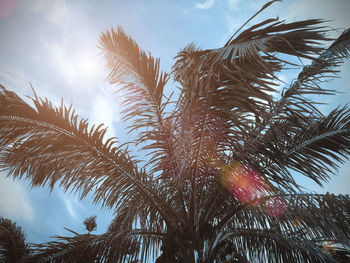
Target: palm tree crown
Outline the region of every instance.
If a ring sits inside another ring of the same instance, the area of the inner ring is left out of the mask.
[[[86,218],[83,222],[83,223],[85,226],[85,227],[89,234],[91,233],[89,232],[96,231],[97,227],[97,225],[96,220],[97,216],[93,216]]]
[[[347,262],[350,233],[350,198],[342,195],[301,194],[294,177],[294,172],[313,180],[321,185],[350,154],[350,113],[348,107],[337,107],[327,115],[319,111],[312,95],[330,95],[336,92],[322,87],[322,82],[336,74],[337,68],[349,54],[350,38],[348,30],[328,48],[322,48],[321,44],[329,39],[325,35],[328,31],[322,20],[314,19],[288,23],[274,19],[268,19],[234,34],[222,48],[203,50],[191,44],[179,52],[170,74],[160,71],[160,60],[146,53],[120,27],[101,33],[100,46],[106,59],[109,80],[123,96],[124,120],[129,124],[128,131],[137,133],[137,138],[130,142],[139,146],[148,156],[147,162],[140,162],[130,154],[125,145],[120,145],[115,138],[105,139],[106,129],[102,126],[89,126],[88,121],[79,118],[71,108],[63,105],[55,107],[47,100],[34,95],[32,108],[14,93],[2,87],[0,95],[0,163],[10,176],[29,179],[34,186],[54,186],[58,181],[63,188],[78,191],[82,199],[89,193],[93,193],[94,201],[115,211],[115,217],[106,233],[99,235],[85,235],[78,238],[59,237],[58,241],[48,243],[37,251],[35,258],[44,262],[78,262],[84,254],[98,262],[144,262],[153,257],[160,262]],[[272,94],[278,90],[277,73],[294,64],[295,57],[313,60],[311,65],[303,67],[299,75],[276,99]],[[164,91],[171,76],[179,88],[170,96],[166,96]],[[272,1],[263,6],[259,13],[276,1]]]

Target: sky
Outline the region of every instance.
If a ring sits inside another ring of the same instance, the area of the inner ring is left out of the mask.
[[[125,31],[134,38],[141,48],[149,52],[155,57],[160,57],[162,69],[169,72],[175,55],[188,44],[193,43],[204,49],[221,47],[239,27],[267,1],[259,0],[157,0],[131,0],[127,1],[115,0],[103,1],[81,0],[0,0],[0,84],[29,101],[25,96],[32,96],[31,84],[39,96],[49,98],[55,105],[59,105],[62,97],[66,105],[71,104],[81,117],[88,118],[91,124],[103,123],[109,127],[107,136],[117,136],[122,143],[128,140],[121,118],[118,94],[112,94],[116,89],[106,81],[107,72],[104,67],[104,61],[97,46],[100,33],[112,27],[122,26]],[[80,201],[77,196],[63,192],[58,186],[51,192],[47,189],[31,188],[28,181],[7,179],[5,174],[0,174],[0,216],[9,218],[23,226],[28,242],[40,242],[49,241],[53,235],[68,235],[65,227],[84,234],[84,228],[82,222],[86,217],[97,214],[98,233],[103,233],[111,220],[113,213],[107,209],[94,205],[89,197]],[[251,22],[258,23],[267,18],[280,18],[290,22],[302,19],[319,18],[331,20],[328,25],[337,30],[332,33],[334,38],[350,25],[349,13],[350,7],[350,0],[285,0],[274,4]],[[343,165],[336,176],[332,176],[332,181],[321,188],[314,183],[303,178],[297,179],[307,190],[322,193],[328,192],[350,194],[350,161]],[[348,103],[350,99],[350,63],[346,62],[341,69],[340,77],[326,85],[343,93],[324,99],[329,105],[320,106],[326,112],[338,105]],[[279,78],[288,83],[293,80],[294,75],[283,73]],[[169,93],[177,87],[171,81],[167,88]]]

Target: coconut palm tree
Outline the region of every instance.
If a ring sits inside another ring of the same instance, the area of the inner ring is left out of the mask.
[[[32,250],[36,252],[29,257],[27,257],[25,262],[31,263],[31,262],[35,263],[44,261],[49,262],[71,262],[78,263],[99,262],[101,261],[96,261],[97,256],[96,251],[93,246],[86,246],[86,244],[91,242],[95,244],[97,236],[89,233],[95,231],[97,227],[96,220],[96,216],[92,216],[85,219],[83,223],[88,231],[88,234],[80,234],[77,232],[67,228],[64,228],[74,236],[70,237],[58,236],[59,235],[54,236],[55,241],[53,241],[41,244],[32,244]],[[116,254],[116,256],[112,254],[113,252],[109,253],[109,259],[116,258],[120,258],[120,255]],[[131,255],[135,252],[131,247],[126,253],[126,255]],[[112,249],[108,245],[108,249]],[[129,244],[122,244],[125,246]]]
[[[98,217],[96,216],[97,215],[86,218],[83,222],[84,225],[89,235],[92,231],[96,231],[97,227],[96,218]]]
[[[350,232],[350,200],[348,196],[327,194],[301,193],[302,187],[296,183],[295,176],[304,176],[322,185],[350,154],[350,113],[347,106],[339,106],[326,115],[318,110],[314,95],[330,95],[336,92],[323,87],[323,81],[335,76],[338,67],[348,55],[350,44],[349,30],[345,32],[326,49],[320,45],[330,39],[325,36],[328,31],[322,20],[314,19],[288,23],[273,18],[244,29],[251,18],[221,48],[205,50],[189,45],[178,53],[171,75],[160,70],[160,61],[145,52],[120,27],[101,33],[100,46],[106,58],[109,79],[123,96],[124,119],[135,138],[131,143],[144,150],[147,161],[139,162],[128,150],[127,145],[120,144],[115,138],[105,139],[106,128],[101,125],[91,127],[87,120],[79,118],[71,108],[62,104],[56,108],[50,101],[34,95],[32,107],[14,93],[2,87],[0,98],[0,163],[12,178],[28,178],[34,186],[51,187],[58,183],[66,189],[77,190],[82,199],[92,192],[95,202],[115,210],[115,217],[105,234],[87,235],[82,238],[62,237],[41,247],[35,255],[45,262],[76,262],[75,258],[86,253],[93,255],[95,262],[145,262],[153,258],[158,262],[339,262],[347,260]],[[309,66],[304,66],[295,81],[281,91],[277,99],[273,94],[278,91],[278,72],[296,64],[300,58],[313,61]],[[166,90],[171,76],[179,88],[167,96]],[[262,7],[254,17],[275,1],[271,1]]]
[[[21,227],[17,226],[16,223],[7,218],[0,217],[0,262],[9,263],[20,263],[25,261],[23,260],[31,254],[31,250],[28,244],[26,243],[24,234]]]

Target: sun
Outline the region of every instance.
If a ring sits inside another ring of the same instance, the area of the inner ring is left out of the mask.
[[[48,46],[49,53],[51,57],[51,61],[55,66],[58,71],[67,82],[69,84],[72,86],[83,86],[90,85],[97,82],[103,82],[104,78],[104,67],[102,59],[98,54],[98,50],[94,50],[92,47],[88,47],[83,45],[72,45],[57,43],[50,43]]]
[[[81,75],[83,77],[94,77],[99,72],[99,68],[97,65],[97,58],[91,54],[86,53],[88,52],[84,52],[82,53],[77,55],[77,56],[74,62],[77,75]]]

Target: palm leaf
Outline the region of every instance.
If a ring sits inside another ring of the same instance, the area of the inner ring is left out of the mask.
[[[226,225],[224,231],[220,231],[217,227],[221,228],[223,224],[219,223],[212,231],[213,234],[210,243],[216,241],[217,246],[230,242],[235,245],[234,251],[239,251],[244,255],[249,255],[251,261],[266,259],[270,262],[279,262],[283,257],[283,262],[287,260],[290,262],[296,261],[311,262],[337,262],[331,254],[322,247],[325,242],[336,242],[344,245],[348,245],[350,231],[349,226],[350,200],[348,196],[342,196],[314,194],[294,194],[292,195],[282,195],[288,207],[282,217],[278,218],[268,215],[265,211],[264,206],[247,206],[243,209],[236,210],[236,214],[226,221]],[[220,235],[214,234],[215,233],[223,233]],[[266,197],[266,200],[272,197]],[[216,247],[211,246],[213,250]]]
[[[95,202],[99,202],[111,208],[117,208],[128,204],[130,197],[140,201],[139,205],[152,206],[152,211],[159,213],[168,223],[172,221],[167,213],[171,213],[177,218],[171,207],[156,192],[155,184],[143,171],[139,171],[134,160],[129,156],[128,152],[115,145],[115,138],[104,141],[106,130],[101,126],[89,128],[87,120],[78,121],[78,117],[73,111],[62,104],[60,107],[54,108],[49,101],[37,98],[33,99],[36,109],[32,108],[22,100],[15,93],[8,91],[3,86],[0,96],[0,120],[1,124],[0,133],[0,145],[1,149],[0,158],[1,168],[6,170],[14,177],[25,177],[31,179],[32,185],[37,186],[49,185],[52,189],[57,182],[66,190],[79,191],[81,198],[85,197],[88,193],[93,192]],[[169,209],[166,214],[164,209]]]
[[[287,120],[276,122],[264,135],[260,140],[255,140],[251,148],[247,149],[247,155],[255,156],[259,156],[258,160],[261,164],[260,168],[262,172],[274,182],[281,185],[281,182],[289,180],[292,185],[296,185],[290,173],[289,169],[296,171],[322,185],[322,181],[326,181],[329,177],[329,173],[334,173],[338,167],[340,163],[344,162],[349,154],[350,138],[350,113],[346,106],[333,110],[329,115],[315,120],[312,116],[302,119],[296,116],[291,120]]]
[[[52,241],[47,243],[39,244],[35,246],[35,253],[31,258],[32,262],[63,262],[67,263],[74,262],[127,262],[135,261],[139,258],[146,261],[149,255],[146,250],[150,245],[154,246],[159,245],[159,241],[163,236],[163,234],[155,232],[151,232],[138,229],[120,229],[116,232],[110,230],[103,235],[92,235],[88,234],[84,235],[77,235],[73,237],[55,236],[56,241]]]
[[[23,259],[30,255],[31,251],[29,245],[25,241],[25,237],[21,227],[17,226],[15,223],[8,219],[0,217],[0,258],[1,262],[12,262],[16,263],[22,262]]]
[[[122,105],[124,108],[124,120],[133,119],[129,127],[130,131],[140,129],[138,136],[137,143],[152,141],[154,142],[147,145],[142,149],[149,150],[151,157],[148,164],[158,163],[151,171],[156,172],[166,168],[171,164],[169,171],[173,175],[177,173],[177,159],[173,149],[174,140],[170,131],[171,127],[171,116],[166,116],[165,110],[169,103],[169,97],[166,101],[162,102],[164,88],[169,78],[169,75],[160,71],[160,62],[142,50],[134,40],[125,34],[120,26],[116,30],[112,29],[100,35],[100,47],[103,51],[109,72],[108,78],[112,84],[117,84],[119,88],[117,92],[122,95]],[[158,160],[163,162],[157,163]]]
[[[123,94],[122,100],[122,104],[125,108],[124,113],[126,112],[125,119],[135,118],[131,126],[132,130],[147,126],[155,127],[158,122],[158,118],[162,118],[163,112],[163,106],[162,102],[164,85],[165,86],[169,77],[166,73],[160,73],[159,59],[155,59],[140,49],[136,42],[125,34],[120,26],[116,31],[113,29],[102,34],[100,38],[100,48],[103,50],[109,72],[108,78],[112,84],[118,84],[121,88],[117,91]]]

